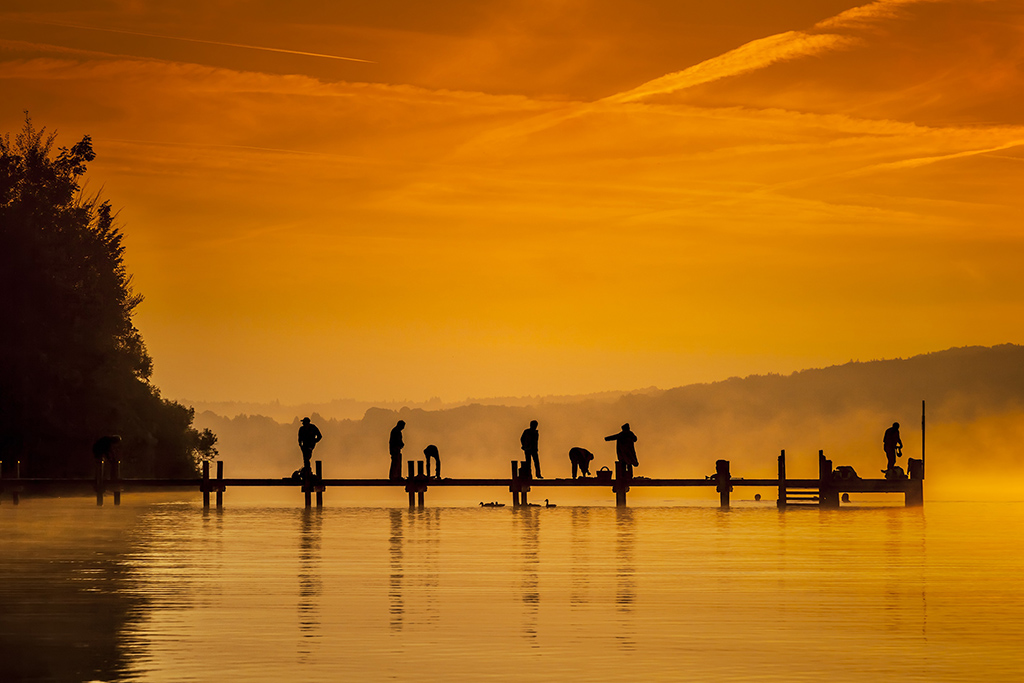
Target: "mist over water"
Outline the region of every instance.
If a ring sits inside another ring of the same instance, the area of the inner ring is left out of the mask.
[[[1018,681],[1024,662],[1019,646],[1024,640],[1024,503],[927,503],[924,509],[869,505],[832,510],[776,510],[773,503],[738,502],[731,511],[700,504],[626,508],[566,505],[553,508],[438,507],[412,511],[397,507],[327,507],[321,510],[229,497],[227,509],[203,512],[194,494],[178,501],[132,494],[122,507],[92,507],[87,500],[34,500],[0,507],[6,538],[0,565],[0,676],[5,680],[340,680],[420,679],[425,680],[817,680]]]

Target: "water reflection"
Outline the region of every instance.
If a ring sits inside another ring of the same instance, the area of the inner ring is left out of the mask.
[[[390,619],[389,623],[391,631],[401,631],[403,626],[405,607],[403,593],[404,572],[403,553],[403,512],[398,509],[390,509],[389,514],[390,527],[389,544],[389,565],[390,569],[388,589],[388,595]]]
[[[524,610],[523,636],[528,640],[533,648],[540,647],[537,641],[538,629],[538,616],[540,600],[539,582],[540,554],[539,550],[540,516],[533,508],[519,508],[514,511],[516,526],[518,527],[522,552],[522,562],[520,574],[520,592]]]
[[[636,635],[633,611],[636,598],[635,531],[635,519],[633,510],[629,508],[616,508],[616,541],[615,545],[616,555],[616,586],[615,601],[618,627],[615,639],[623,651],[631,652],[636,650]]]
[[[571,511],[570,523],[571,527],[571,563],[569,569],[571,579],[570,584],[570,608],[576,610],[583,608],[590,602],[590,593],[593,571],[591,564],[590,542],[588,536],[591,519],[590,509],[585,507],[574,507]]]
[[[437,625],[440,616],[438,596],[440,569],[441,508],[424,508],[409,512],[410,521],[413,526],[416,542],[416,567],[412,574],[415,578],[415,582],[424,598],[424,617],[416,622],[431,625]]]
[[[32,516],[18,513],[15,528],[9,525],[12,515],[5,519],[5,545],[0,560],[0,669],[1,681],[21,681],[126,680],[137,669],[139,653],[123,636],[139,622],[148,601],[131,590],[134,582],[133,569],[127,558],[133,551],[131,537],[117,519],[103,519],[93,528],[83,530],[67,523],[54,503],[46,502],[54,508],[31,510]]]
[[[304,662],[317,648],[321,637],[320,626],[320,607],[322,592],[321,562],[322,514],[321,508],[307,508],[299,512],[300,527],[299,542],[299,600],[298,604],[299,626],[299,657]]]

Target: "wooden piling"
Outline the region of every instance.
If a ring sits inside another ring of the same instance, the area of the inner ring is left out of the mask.
[[[204,461],[202,467],[202,477],[201,490],[203,494],[203,506],[204,510],[208,510],[210,507],[210,472],[209,461]],[[98,503],[103,504],[100,502],[98,498]]]
[[[908,458],[908,474],[909,478],[906,482],[905,495],[905,506],[909,507],[922,506],[924,503],[923,490],[924,468],[923,458],[920,460],[912,458]]]
[[[0,503],[2,503],[3,483],[3,461],[0,461]]]
[[[833,480],[833,464],[831,460],[825,458],[823,450],[819,450],[819,506],[825,508],[838,508],[840,504],[839,492]]]
[[[20,484],[16,483],[12,491],[12,501],[15,506],[19,505],[20,501]],[[15,460],[14,479],[16,480],[20,480],[20,461]]]
[[[417,492],[417,507],[423,509],[425,502],[425,486],[426,486],[424,478],[424,461],[417,461],[417,477],[418,481]]]
[[[120,460],[113,460],[112,465],[111,481],[113,492],[113,497],[114,505],[118,507],[121,503],[120,468]]]
[[[720,495],[720,508],[730,508],[730,494],[732,490],[730,468],[730,463],[728,460],[720,459],[716,461],[716,488]]]
[[[414,487],[411,485],[414,478],[414,462],[410,460],[411,461],[407,461],[407,469],[408,473],[406,489],[408,493],[408,501],[410,510],[415,508],[415,494]]]
[[[316,478],[315,484],[316,494],[316,508],[323,508],[323,497],[324,487],[322,484],[322,461],[318,460],[315,463],[315,472]]]
[[[223,482],[224,476],[224,465],[223,461],[217,461],[216,476],[217,481],[216,484],[216,505],[217,509],[223,509],[223,497],[224,487]]]
[[[777,506],[783,509],[786,505],[787,494],[786,493],[786,458],[785,451],[783,448],[778,458],[778,495]]]
[[[96,500],[97,506],[102,506],[104,502],[104,458],[97,458],[95,462],[95,484]]]
[[[528,459],[524,461],[520,461],[520,472],[519,476],[520,490],[520,505],[524,507],[528,506],[528,494],[531,489],[529,483],[532,479],[531,461]]]
[[[519,486],[518,485],[519,472],[518,461],[512,459],[511,464],[511,472],[512,480],[509,489],[512,494],[512,506],[515,508],[520,506]]]
[[[629,489],[628,484],[629,478],[628,473],[628,469],[625,462],[620,461],[616,461],[615,474],[615,482],[612,487],[616,494],[616,507],[627,507],[626,494]]]

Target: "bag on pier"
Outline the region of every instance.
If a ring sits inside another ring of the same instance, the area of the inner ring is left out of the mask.
[[[610,482],[612,477],[612,473],[610,469],[606,466],[600,468],[595,475],[597,480],[603,482]]]
[[[836,467],[833,478],[844,481],[860,479],[852,466],[841,466]]]

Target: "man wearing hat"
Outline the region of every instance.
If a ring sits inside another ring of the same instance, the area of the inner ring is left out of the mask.
[[[308,472],[310,471],[310,462],[313,450],[318,442],[322,440],[322,435],[317,426],[311,423],[310,418],[306,417],[301,420],[302,424],[298,430],[298,441],[303,457],[304,464],[303,468]]]

